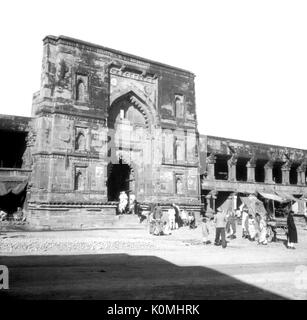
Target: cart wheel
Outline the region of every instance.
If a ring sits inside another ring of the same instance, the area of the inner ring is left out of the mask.
[[[268,242],[272,242],[274,238],[274,233],[271,226],[268,226],[267,231],[267,240]]]

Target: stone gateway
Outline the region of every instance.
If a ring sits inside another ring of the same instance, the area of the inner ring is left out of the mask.
[[[135,196],[136,200],[144,206],[156,203],[167,208],[172,202],[199,215],[201,210],[215,209],[219,199],[234,199],[237,192],[252,193],[258,190],[265,192],[285,191],[301,199],[306,199],[306,150],[300,150],[207,136],[200,136],[198,132],[195,99],[194,74],[188,71],[111,49],[63,36],[48,36],[43,40],[44,44],[40,90],[33,95],[32,118],[1,115],[0,121],[0,138],[6,145],[7,152],[0,155],[0,209],[12,213],[22,206],[31,227],[39,229],[72,229],[105,227],[114,221],[120,192]],[[302,202],[299,209],[304,210],[306,203]]]

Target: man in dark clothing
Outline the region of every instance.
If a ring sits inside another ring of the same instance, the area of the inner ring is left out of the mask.
[[[294,221],[293,216],[294,212],[292,211],[291,210],[288,214],[287,220],[288,232],[288,243],[287,248],[290,249],[295,249],[294,244],[298,242],[297,231]]]
[[[217,214],[215,215],[214,220],[216,226],[216,230],[215,245],[219,245],[222,244],[222,248],[226,248],[227,244],[225,236],[226,218],[226,214],[222,209],[218,208],[217,210]]]
[[[232,229],[232,234],[228,236],[228,238],[233,239],[237,238],[236,237],[236,218],[235,211],[233,210],[229,210],[228,212],[228,216],[226,226],[226,232],[229,233],[230,233]]]

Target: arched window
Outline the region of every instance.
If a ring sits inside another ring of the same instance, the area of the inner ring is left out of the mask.
[[[179,98],[176,98],[175,101],[175,106],[176,110],[175,108],[176,116],[179,117],[180,117],[181,113],[181,102]]]
[[[83,133],[84,132],[79,132],[76,138],[75,145],[75,150],[84,151],[86,148],[85,137]]]
[[[178,177],[177,175],[176,180],[176,193],[179,194],[183,194],[183,185],[181,177]]]
[[[183,96],[181,95],[175,95],[175,114],[177,118],[183,118],[184,116],[184,111]]]
[[[79,79],[77,84],[76,93],[76,99],[77,101],[84,102],[85,100],[85,86],[83,80]]]
[[[75,179],[75,190],[84,190],[84,177],[81,171],[80,170],[76,170]]]

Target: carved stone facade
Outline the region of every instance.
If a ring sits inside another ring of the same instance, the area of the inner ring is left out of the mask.
[[[200,210],[199,164],[197,150],[197,132],[194,90],[194,75],[190,72],[70,38],[49,36],[44,39],[44,48],[41,89],[34,97],[32,113],[34,129],[37,134],[36,142],[31,148],[33,166],[32,171],[29,219],[38,224],[58,226],[57,218],[60,214],[59,204],[64,209],[74,213],[77,220],[80,215],[78,207],[89,208],[94,205],[103,214],[104,208],[118,200],[119,192],[124,190],[129,194],[133,193],[141,203],[157,202],[167,204],[174,202]]]

